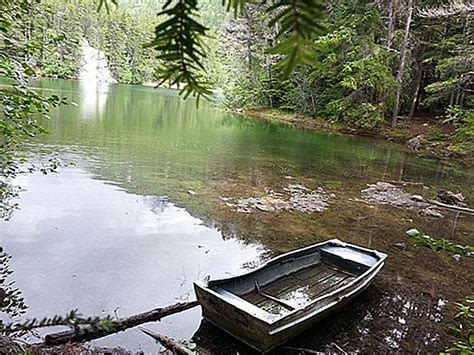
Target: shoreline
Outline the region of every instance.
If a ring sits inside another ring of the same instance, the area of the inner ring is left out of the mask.
[[[453,159],[463,164],[474,167],[474,154],[473,150],[469,150],[461,152],[455,150],[451,147],[455,142],[453,138],[454,129],[451,125],[443,124],[429,117],[418,116],[410,119],[410,121],[404,121],[402,116],[399,123],[399,127],[395,129],[390,128],[387,124],[375,129],[352,128],[335,123],[331,123],[321,118],[306,116],[298,114],[281,112],[268,109],[229,109],[228,112],[256,119],[265,120],[288,124],[298,128],[318,131],[322,131],[344,135],[374,138],[392,142],[404,147],[407,152],[422,157],[445,159]]]

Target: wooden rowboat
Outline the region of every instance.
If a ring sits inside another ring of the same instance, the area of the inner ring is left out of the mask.
[[[342,306],[366,289],[383,266],[386,254],[371,250],[332,239],[325,242],[287,253],[272,259],[264,265],[243,275],[219,280],[195,282],[194,286],[197,299],[202,308],[203,317],[228,333],[257,350],[264,353],[280,345],[309,327],[336,309]]]

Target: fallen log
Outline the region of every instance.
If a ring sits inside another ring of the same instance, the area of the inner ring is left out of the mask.
[[[427,199],[420,195],[411,195],[411,200],[421,203],[425,203],[452,210],[460,212],[462,212],[470,214],[474,214],[474,209],[473,209],[466,207],[456,205],[448,204],[434,200],[430,199]]]
[[[443,208],[449,209],[474,215],[474,209],[453,205],[451,205],[434,200],[428,199],[426,199],[426,202]]]
[[[50,345],[57,345],[75,342],[81,342],[88,341],[99,338],[135,327],[144,323],[158,321],[165,317],[184,311],[197,306],[198,304],[196,300],[191,302],[178,303],[162,308],[156,308],[152,310],[113,321],[112,326],[102,327],[100,325],[96,326],[86,325],[75,330],[73,329],[51,334],[45,335],[45,344]]]
[[[404,185],[424,185],[423,183],[419,182],[415,182],[399,180],[390,180],[386,182],[388,182],[393,184]]]
[[[142,332],[151,337],[161,344],[162,346],[176,355],[187,355],[194,354],[194,352],[187,348],[177,341],[170,337],[165,336],[154,332],[150,330],[145,328],[139,327]]]

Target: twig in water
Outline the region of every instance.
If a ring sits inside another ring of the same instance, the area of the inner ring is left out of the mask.
[[[336,343],[333,342],[329,345],[333,346],[339,351],[344,354],[346,354],[348,353],[341,348],[341,347],[336,344]]]
[[[189,355],[195,353],[174,339],[154,332],[148,329],[142,327],[138,327],[142,332],[151,337],[158,342],[164,347],[168,350],[177,355]]]
[[[317,355],[326,354],[323,352],[321,352],[304,348],[292,347],[283,347],[283,349],[288,350],[296,351],[303,354],[319,354]]]

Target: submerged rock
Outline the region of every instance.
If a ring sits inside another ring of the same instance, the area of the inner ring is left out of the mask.
[[[461,260],[461,255],[460,254],[456,254],[452,256],[454,260],[459,261]]]
[[[328,208],[329,204],[327,203],[329,199],[322,188],[312,191],[308,189],[302,185],[289,185],[287,189],[283,189],[289,192],[291,196],[289,201],[293,209],[303,212],[308,213],[316,212],[320,212]]]
[[[371,184],[368,188],[361,191],[362,199],[366,202],[372,204],[385,204],[403,208],[411,208],[418,207],[425,208],[429,205],[417,199],[422,196],[408,194],[400,188],[389,183],[383,182],[378,182],[375,184]]]
[[[440,189],[437,193],[436,199],[441,202],[446,204],[453,205],[461,206],[462,207],[466,207],[465,198],[460,192],[456,194],[448,190],[446,190]]]
[[[412,151],[416,153],[419,152],[422,147],[422,145],[426,143],[426,141],[424,135],[421,134],[414,137],[413,137],[406,142],[406,144]]]
[[[329,197],[321,187],[316,190],[311,190],[302,185],[296,184],[289,184],[281,193],[269,190],[266,196],[258,197],[252,197],[239,199],[235,202],[226,202],[226,205],[233,208],[238,212],[245,213],[250,213],[256,209],[265,212],[275,212],[284,210],[289,211],[298,211],[306,213],[321,212],[329,207]],[[220,198],[226,201],[232,200],[229,198]]]
[[[437,210],[431,207],[429,207],[419,211],[418,214],[423,217],[436,218],[444,218],[444,215]]]

